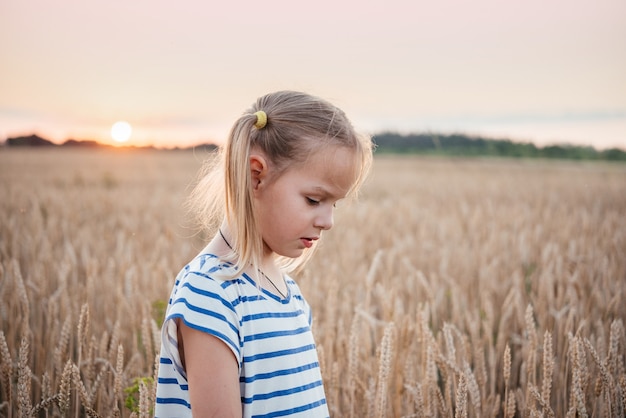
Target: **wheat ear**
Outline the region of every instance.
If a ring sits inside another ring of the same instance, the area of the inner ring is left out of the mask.
[[[141,379],[139,389],[139,397],[140,399],[139,403],[140,409],[139,414],[140,418],[149,418],[150,403],[151,399],[150,398],[150,391],[143,380]]]
[[[554,365],[553,353],[552,346],[552,337],[550,332],[546,330],[544,335],[543,354],[543,374],[542,389],[541,396],[545,404],[549,405]]]
[[[70,405],[71,380],[72,380],[72,366],[71,360],[67,360],[61,376],[59,391],[58,405],[62,416],[66,415]]]
[[[506,402],[506,406],[505,417],[508,418],[512,418],[515,416],[516,406],[516,399],[514,394],[510,394]]]
[[[427,416],[424,409],[424,401],[423,396],[422,389],[420,384],[416,382],[415,386],[407,385],[404,386],[405,389],[410,395],[413,399],[414,404],[414,408],[416,412],[414,416],[423,418]]]
[[[621,392],[622,410],[626,412],[626,375],[621,375],[619,381],[619,388]]]
[[[470,367],[469,363],[466,361],[464,361],[464,370],[463,372],[465,376],[469,395],[471,403],[474,408],[477,415],[481,417],[481,399],[480,390],[475,376]]]
[[[506,344],[503,359],[503,373],[505,389],[504,404],[505,409],[506,413],[506,417],[509,417],[508,411],[509,409],[509,386],[511,366],[511,355],[510,344]]]
[[[28,365],[29,351],[29,344],[27,338],[22,338],[19,350],[18,365],[17,371],[18,375],[17,389],[18,405],[18,411],[21,416],[28,416],[32,408],[31,398],[31,371]]]
[[[578,337],[573,337],[572,342],[574,345],[573,350],[574,356],[574,360],[572,380],[572,394],[575,408],[580,416],[584,418],[588,416],[585,405],[585,398],[583,389],[586,370],[586,365],[584,357],[584,352],[580,346]]]
[[[119,411],[118,403],[122,401],[122,381],[123,375],[124,355],[124,351],[123,346],[119,343],[117,351],[117,358],[114,379],[114,391],[115,405],[114,412]]]
[[[543,412],[545,412],[546,413],[548,417],[553,418],[556,416],[550,406],[539,392],[538,388],[534,385],[533,384],[529,384],[529,390],[530,392],[536,400],[541,405]]]
[[[386,404],[389,380],[391,370],[394,347],[394,323],[389,323],[385,328],[381,344],[380,360],[378,378],[378,384],[376,398],[377,412],[377,416],[381,418],[386,416]]]
[[[5,336],[3,331],[0,330],[0,354],[2,358],[2,362],[0,364],[0,371],[1,375],[0,377],[2,385],[4,398],[10,406],[12,403],[12,386],[11,382],[13,373],[13,364],[12,359]]]
[[[609,408],[612,412],[612,416],[617,416],[617,407],[616,402],[612,402],[611,397],[611,390],[614,386],[612,377],[609,373],[605,364],[600,358],[598,353],[587,338],[584,338],[584,343],[591,354],[594,361],[600,372],[601,384],[600,390],[596,389],[596,393],[601,392],[604,388],[605,397],[606,401],[609,406]]]
[[[534,320],[533,311],[532,305],[528,304],[525,314],[525,320],[527,335],[529,342],[527,365],[528,382],[535,384],[536,382],[535,376],[536,370],[536,354],[537,340],[536,325]]]
[[[77,390],[78,394],[83,406],[87,407],[91,407],[91,401],[90,396],[81,378],[80,371],[77,365],[73,365],[72,370],[72,379]],[[79,409],[80,405],[77,401],[77,409]]]
[[[617,374],[618,370],[619,348],[619,340],[622,328],[622,321],[615,320],[611,323],[610,330],[610,334],[609,351],[607,361],[610,370],[612,374]]]
[[[465,375],[461,373],[458,384],[455,398],[456,404],[455,418],[467,418],[467,394],[468,390]]]

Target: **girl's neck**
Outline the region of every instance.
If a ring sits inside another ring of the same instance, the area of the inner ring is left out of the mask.
[[[231,230],[226,222],[223,222],[221,226],[218,228],[218,232],[212,241],[216,241],[223,246],[225,244],[226,253],[234,251],[232,244],[234,240],[232,235]],[[263,255],[261,260],[258,261],[262,264],[257,267],[264,268],[269,271],[275,270],[280,271],[275,260],[275,254],[264,242]]]
[[[278,292],[282,297],[286,297],[287,293],[287,289],[286,284],[283,278],[283,273],[276,263],[275,258],[275,254],[266,246],[264,246],[264,253],[259,265],[255,266],[250,265],[242,271],[250,275],[259,279],[262,287],[273,293]],[[211,242],[210,247],[211,251],[216,255],[221,256],[233,255],[234,249],[231,243],[233,239],[227,224],[223,223],[218,232]]]

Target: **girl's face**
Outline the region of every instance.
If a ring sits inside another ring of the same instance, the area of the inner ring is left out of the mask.
[[[264,243],[266,255],[276,254],[292,258],[299,257],[306,248],[312,247],[321,236],[322,231],[330,229],[333,225],[333,213],[335,202],[344,198],[355,180],[354,173],[354,152],[346,147],[332,146],[316,153],[304,164],[291,167],[273,179],[269,168],[266,176],[261,175],[254,192],[256,209]]]

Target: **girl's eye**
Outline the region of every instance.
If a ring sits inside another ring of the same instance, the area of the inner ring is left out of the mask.
[[[307,203],[310,205],[315,206],[319,204],[320,202],[317,200],[307,197],[306,196]]]

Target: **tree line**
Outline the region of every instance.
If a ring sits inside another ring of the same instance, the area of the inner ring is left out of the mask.
[[[373,140],[376,145],[376,153],[385,153],[416,154],[451,156],[479,156],[525,158],[538,158],[590,160],[626,161],[626,151],[618,148],[612,148],[604,150],[597,150],[591,146],[581,146],[565,144],[557,144],[540,147],[528,142],[516,142],[506,139],[490,139],[459,134],[446,135],[433,133],[408,134],[404,135],[390,132],[373,135]]]
[[[558,159],[587,160],[626,161],[626,151],[619,148],[612,148],[604,150],[597,150],[591,146],[580,146],[564,144],[551,145],[540,147],[528,142],[516,142],[506,139],[490,139],[470,136],[462,134],[452,134],[448,135],[432,133],[418,133],[403,135],[396,133],[386,132],[373,135],[373,140],[376,145],[376,153],[381,154],[387,153],[477,157],[545,158]],[[70,139],[59,145],[36,135],[26,136],[6,139],[5,146],[27,146],[34,147],[59,146],[88,148],[105,147],[112,147],[88,140],[82,141]],[[198,144],[192,148],[206,147],[212,149],[218,148],[213,144]]]

